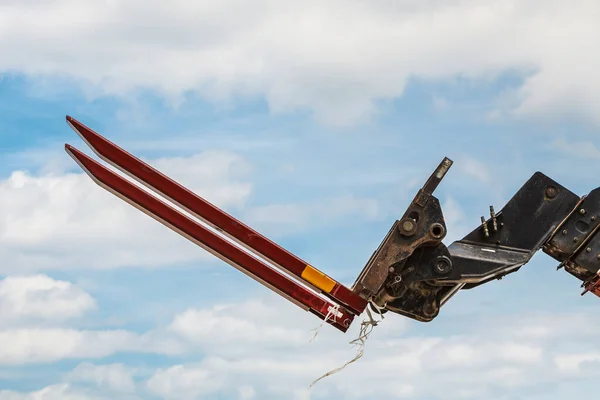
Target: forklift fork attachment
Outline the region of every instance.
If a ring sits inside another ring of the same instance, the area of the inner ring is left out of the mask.
[[[399,314],[423,322],[432,321],[446,302],[459,291],[471,289],[518,271],[540,249],[559,262],[559,266],[583,282],[584,294],[590,292],[600,297],[600,188],[593,189],[587,196],[580,197],[540,172],[535,172],[499,212],[490,205],[490,218],[481,217],[481,225],[448,246],[443,243],[447,230],[440,202],[433,193],[453,163],[445,157],[418,192],[402,217],[396,221],[365,266],[352,287],[346,287],[116,145],[68,115],[67,122],[101,159],[164,198],[165,202],[108,169],[68,144],[66,150],[94,181],[104,188],[307,311],[311,312],[343,332],[347,331],[354,318],[362,313],[369,303],[374,310]],[[198,223],[167,203],[171,202],[200,221]]]
[[[198,245],[222,260],[248,275],[305,310],[311,312],[343,332],[347,331],[355,316],[362,314],[368,302],[344,286],[226,213],[111,142],[73,118],[67,115],[67,122],[100,158],[153,191],[167,199],[242,246],[246,251],[234,245],[224,238],[186,216],[161,200],[129,182],[70,145],[65,145],[66,151],[97,184]],[[261,257],[280,269],[290,273],[300,280],[301,284],[264,263],[255,256]]]

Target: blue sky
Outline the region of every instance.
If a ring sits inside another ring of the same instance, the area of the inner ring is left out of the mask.
[[[64,142],[92,154],[64,120],[69,114],[129,150],[349,286],[390,227],[444,155],[455,162],[437,191],[449,226],[448,244],[475,228],[492,203],[498,211],[535,171],[541,171],[581,196],[597,186],[600,161],[600,82],[595,75],[600,59],[593,51],[599,10],[595,2],[499,2],[484,5],[476,1],[438,2],[308,2],[304,5],[258,1],[253,9],[236,0],[221,3],[176,1],[168,11],[161,2],[80,2],[54,0],[43,3],[8,3],[0,5],[0,79],[0,337],[0,399],[302,399],[311,381],[355,356],[348,342],[357,336],[360,318],[346,335],[324,326],[315,342],[308,343],[319,321],[95,185],[64,152]],[[598,298],[580,295],[579,281],[556,268],[556,261],[540,253],[518,273],[454,297],[428,325],[390,314],[372,333],[364,357],[340,373],[318,383],[311,393],[314,399],[390,397],[425,400],[447,399],[548,400],[576,397],[595,390],[600,360],[597,339]]]

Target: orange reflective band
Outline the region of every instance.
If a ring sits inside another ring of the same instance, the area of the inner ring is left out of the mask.
[[[307,265],[303,271],[301,275],[302,278],[316,287],[328,293],[334,289],[336,282],[320,271],[309,265]]]

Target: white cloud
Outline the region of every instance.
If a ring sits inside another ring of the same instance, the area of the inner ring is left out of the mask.
[[[86,362],[78,365],[68,374],[68,380],[72,382],[79,382],[90,383],[100,388],[120,392],[125,392],[130,393],[135,391],[136,387],[133,378],[132,372],[128,368],[121,364],[97,365]]]
[[[209,254],[118,198],[98,186],[85,174],[33,175],[27,172],[15,171],[7,179],[0,181],[0,209],[4,210],[0,218],[0,241],[4,244],[0,248],[0,272],[31,271],[43,269],[88,268],[111,268],[121,266],[159,266],[199,260],[214,259]],[[218,206],[228,209],[242,206],[251,192],[251,184],[243,177],[248,170],[245,162],[235,155],[227,153],[208,152],[186,158],[160,159],[151,163],[166,173]]]
[[[265,96],[272,110],[278,112],[302,109],[313,110],[319,120],[336,124],[352,123],[377,113],[377,100],[400,97],[410,77],[434,80],[456,77],[487,81],[504,72],[527,74],[524,84],[510,98],[509,108],[523,115],[577,113],[598,121],[600,81],[595,78],[600,65],[600,55],[596,50],[600,27],[597,22],[600,5],[594,0],[583,0],[575,2],[502,0],[488,3],[475,0],[431,1],[370,1],[314,0],[282,3],[265,0],[249,3],[238,0],[208,1],[101,1],[52,0],[42,2],[4,1],[0,7],[0,71],[24,73],[32,77],[74,78],[91,93],[124,93],[137,88],[153,88],[177,100],[185,91],[194,90],[211,99],[222,100],[234,96]]]
[[[45,275],[32,275],[28,276],[9,276],[0,281],[0,340],[3,344],[0,348],[0,365],[20,365],[34,363],[49,363],[64,359],[95,358],[108,356],[122,351],[145,352],[164,354],[179,354],[185,346],[179,339],[174,340],[158,332],[151,331],[144,334],[139,334],[125,330],[79,330],[73,327],[61,327],[67,320],[80,317],[97,307],[96,301],[87,293],[70,282],[53,279]],[[97,380],[103,379],[113,386],[125,384],[117,380],[118,366],[103,366],[93,370],[88,364],[83,364],[75,372],[75,376],[81,380],[94,374]]]
[[[483,162],[475,158],[469,156],[463,155],[457,162],[458,169],[465,174],[478,180],[487,184],[490,180],[490,174],[488,166]]]
[[[46,328],[21,328],[0,331],[0,339],[4,344],[0,349],[0,364],[10,365],[28,363],[46,363],[68,358],[95,358],[110,355],[117,351],[137,347],[135,343],[139,338],[135,334],[125,331],[80,331],[72,329]]]
[[[29,276],[8,276],[0,281],[0,326],[15,320],[42,319],[57,322],[80,316],[96,307],[96,302],[88,293],[66,281],[55,280],[45,275],[33,275]]]
[[[585,374],[590,372],[585,370],[587,369],[581,367],[588,363],[592,362],[599,363],[600,361],[600,353],[593,351],[587,351],[589,352],[579,353],[563,354],[557,355],[554,359],[554,361],[559,370],[569,373],[571,373],[576,376],[581,376]]]
[[[76,389],[67,384],[58,384],[54,385],[48,386],[36,391],[30,392],[21,392],[5,390],[0,390],[0,400],[102,400],[108,400],[112,397],[104,397],[97,394],[91,393]]]
[[[522,315],[481,319],[451,330],[456,333],[451,336],[444,333],[444,326],[450,321],[442,321],[438,328],[431,326],[432,334],[424,336],[407,329],[416,325],[403,317],[387,314],[385,319],[371,334],[364,357],[341,372],[318,383],[312,392],[315,398],[343,397],[361,399],[376,396],[391,396],[395,398],[467,399],[500,398],[532,389],[538,385],[551,385],[576,374],[581,363],[597,361],[597,354],[577,352],[574,348],[591,348],[599,332],[597,325],[581,323],[596,318],[595,313],[554,313],[546,315]],[[182,313],[172,326],[188,327],[177,331],[202,348],[206,357],[197,363],[181,364],[157,371],[148,382],[150,391],[164,398],[190,399],[217,394],[233,396],[244,388],[250,387],[257,398],[303,398],[310,383],[322,373],[340,366],[353,357],[354,351],[346,342],[356,337],[359,321],[343,336],[332,328],[324,327],[315,342],[302,341],[306,326],[315,318],[309,315],[304,320],[302,312],[287,312],[283,302],[269,305],[257,301],[223,307],[220,316],[217,309]],[[264,332],[264,338],[257,338],[256,332]],[[206,380],[210,380],[212,385],[201,385]],[[278,332],[292,332],[289,337]]]
[[[89,333],[82,339],[71,333],[60,332],[61,341],[47,348],[70,346],[69,353],[84,357],[98,357],[113,352],[162,352],[159,337],[171,336],[165,342],[181,344],[177,354],[192,360],[198,349],[204,356],[197,361],[172,365],[144,372],[148,378],[139,385],[135,383],[133,368],[118,364],[94,365],[84,361],[66,376],[67,385],[56,385],[43,389],[52,394],[61,389],[66,395],[83,393],[78,386],[90,384],[100,394],[109,392],[144,397],[149,394],[165,399],[190,400],[218,395],[227,398],[304,398],[309,384],[323,373],[340,366],[354,356],[355,350],[347,342],[356,337],[359,320],[345,336],[329,326],[324,326],[315,341],[310,343],[310,327],[318,325],[318,319],[281,300],[274,302],[267,296],[263,299],[205,309],[181,312],[166,331],[160,329],[143,335],[110,333],[104,343]],[[574,377],[593,377],[599,374],[597,369],[586,367],[599,360],[597,352],[590,351],[599,333],[599,326],[588,323],[598,318],[595,312],[537,315],[495,316],[452,327],[452,336],[444,330],[453,323],[440,316],[440,321],[428,326],[430,334],[424,335],[414,327],[422,325],[389,313],[367,341],[364,357],[341,372],[319,382],[311,392],[314,398],[339,398],[364,399],[379,396],[413,399],[498,399],[544,387],[550,393],[555,382],[567,382]],[[13,393],[12,397],[0,392],[0,399],[34,399],[33,393]],[[15,347],[13,342],[1,336],[4,350]],[[30,341],[37,344],[54,335],[46,333]]]
[[[314,315],[304,311],[276,294],[269,293],[260,301],[249,301],[242,303],[223,304],[207,309],[189,309],[175,316],[167,330],[170,334],[185,341],[192,348],[198,349],[208,354],[217,356],[234,357],[241,355],[259,355],[267,351],[279,352],[284,350],[292,353],[300,350],[306,346],[313,334],[312,330],[321,323]],[[327,330],[327,326],[322,329]]]
[[[113,355],[122,352],[174,355],[179,355],[191,348],[177,338],[173,338],[162,334],[160,330],[148,332],[141,334],[126,330],[80,330],[69,328],[41,328],[15,328],[0,330],[0,340],[4,344],[0,349],[0,365],[19,365],[35,363],[50,363],[66,359],[95,359]]]
[[[595,160],[600,159],[600,150],[596,144],[590,141],[568,141],[563,138],[558,138],[545,146],[550,149],[568,156],[572,156],[579,159],[584,158]]]
[[[147,387],[153,394],[157,395],[166,400],[192,400],[200,398],[204,395],[211,394],[223,388],[225,383],[223,377],[209,369],[195,368],[185,368],[182,366],[176,366],[163,370],[157,371],[147,382]]]
[[[240,400],[249,400],[255,398],[255,390],[250,386],[243,386],[238,389],[239,392],[239,396]]]

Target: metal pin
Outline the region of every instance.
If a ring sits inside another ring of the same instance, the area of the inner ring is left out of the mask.
[[[493,231],[496,232],[497,232],[498,228],[496,216],[493,205],[490,205],[490,214],[493,224]]]
[[[489,237],[489,232],[485,217],[483,216],[481,216],[482,228],[483,228],[485,237]]]

